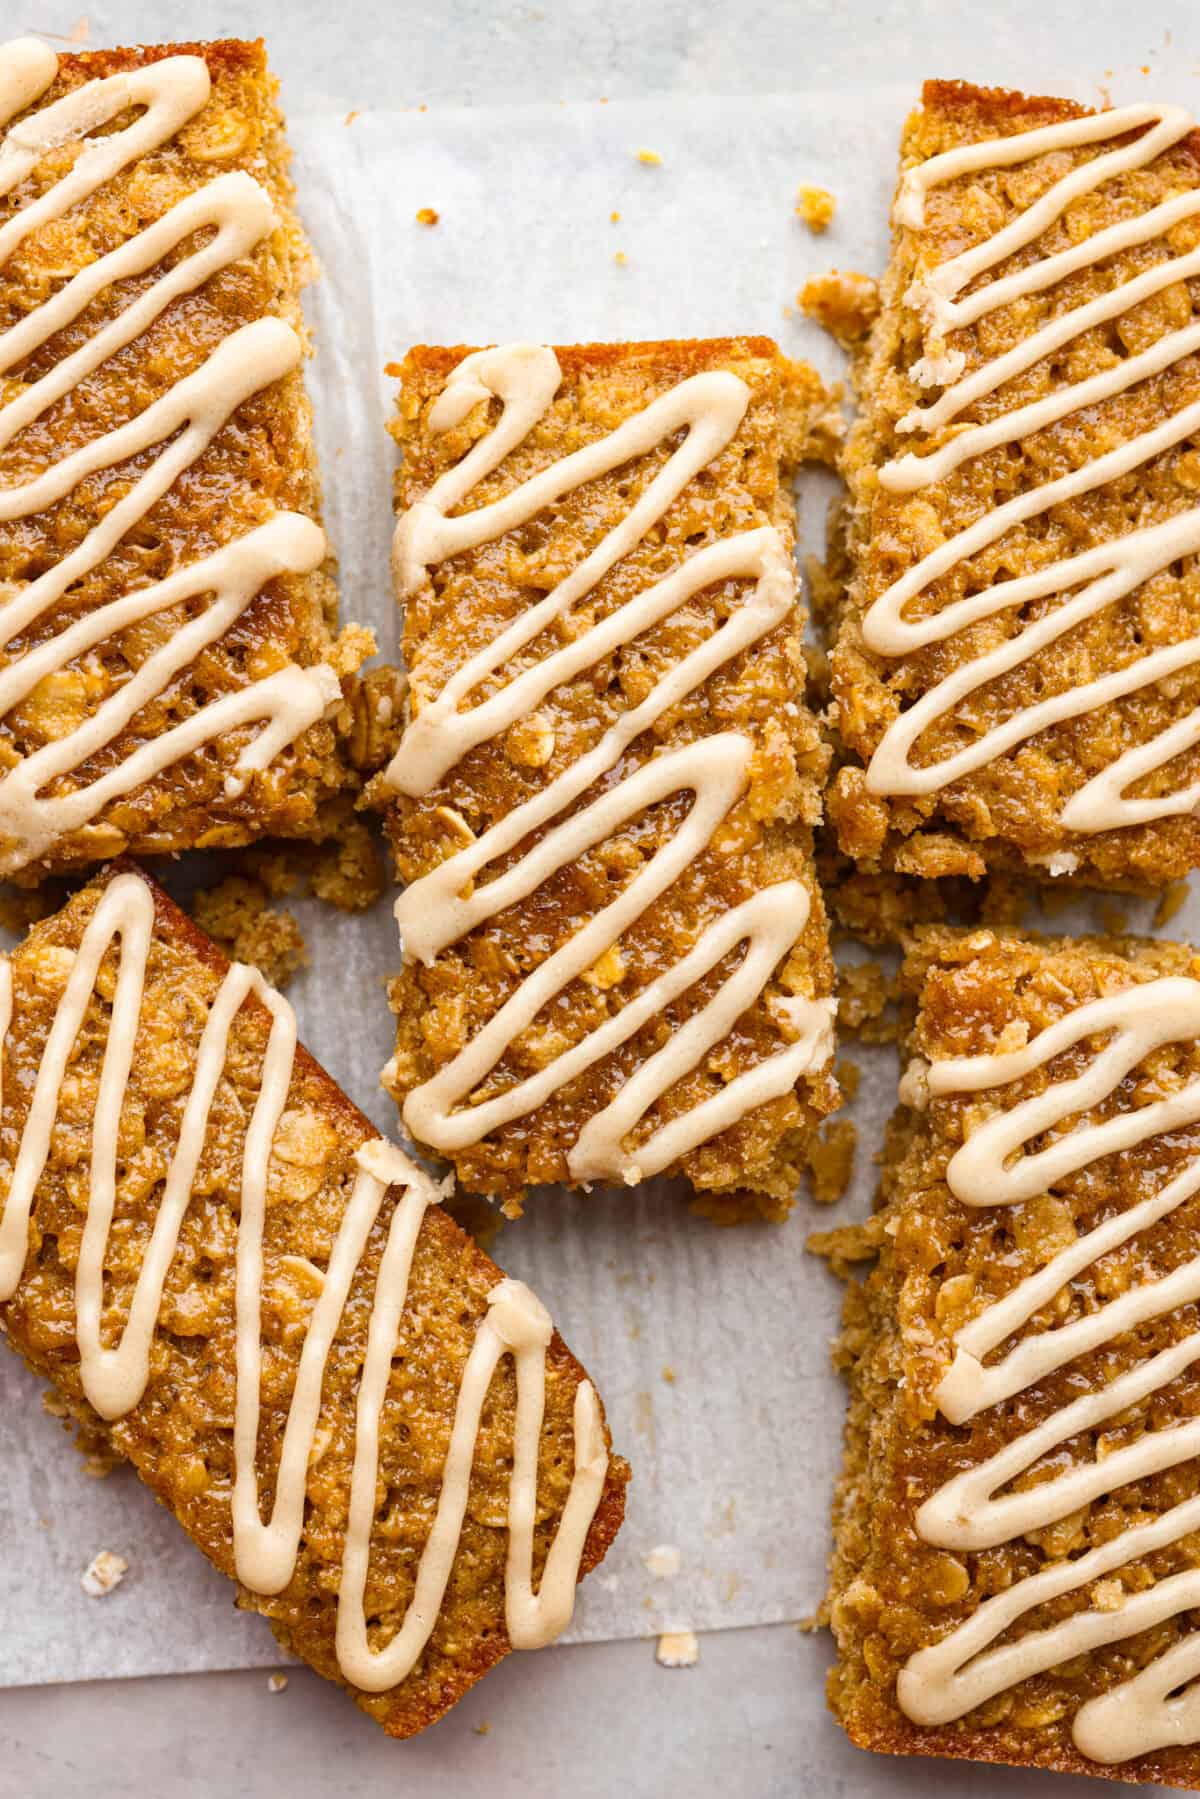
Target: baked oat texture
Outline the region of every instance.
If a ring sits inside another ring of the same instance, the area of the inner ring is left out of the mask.
[[[1157,1192],[1200,1151],[1200,1132],[1194,1125],[1093,1162],[1040,1197],[1015,1205],[966,1208],[944,1180],[949,1159],[994,1100],[1006,1108],[1085,1067],[1097,1050],[1087,1040],[1003,1092],[938,1098],[922,1112],[901,1106],[889,1127],[874,1237],[880,1252],[872,1274],[849,1287],[836,1359],[851,1387],[843,1471],[837,1491],[828,1609],[839,1654],[828,1685],[829,1706],[857,1745],[880,1752],[955,1757],[1191,1788],[1200,1787],[1200,1747],[1171,1748],[1108,1768],[1086,1758],[1074,1746],[1070,1729],[1079,1705],[1127,1678],[1194,1630],[1194,1614],[1185,1614],[1024,1681],[944,1727],[918,1727],[899,1710],[895,1677],[912,1653],[942,1638],[988,1598],[1045,1566],[1080,1554],[1200,1493],[1200,1466],[1193,1460],[1115,1489],[1058,1522],[987,1550],[953,1553],[920,1540],[914,1522],[919,1507],[952,1475],[976,1465],[1069,1401],[1196,1331],[1195,1306],[1183,1306],[1125,1333],[956,1428],[938,1414],[932,1395],[952,1359],[951,1338],[964,1324],[1086,1230]],[[930,927],[913,934],[901,977],[907,1004],[918,1008],[907,1049],[926,1060],[994,1052],[1035,1034],[1087,1001],[1163,974],[1200,977],[1200,954],[1185,945],[1132,939],[1026,939],[1011,933]],[[1200,1201],[1194,1195],[1159,1223],[1092,1265],[1065,1287],[1035,1326],[1067,1325],[1142,1280],[1168,1273],[1200,1252]],[[1097,1430],[1076,1436],[1018,1480],[1017,1489],[1105,1455],[1200,1408],[1200,1376],[1196,1364]],[[1086,1122],[1169,1093],[1200,1075],[1200,1046],[1176,1043],[1157,1049]],[[1118,1570],[1110,1603],[1200,1563],[1200,1544],[1194,1535]],[[1013,1629],[1018,1638],[1089,1606],[1094,1593],[1086,1587],[1028,1612]]]
[[[231,1578],[237,1208],[242,1154],[269,1031],[269,1013],[251,996],[236,1017],[193,1191],[163,1295],[145,1395],[133,1411],[107,1426],[82,1396],[75,1334],[74,1284],[86,1204],[92,1126],[117,959],[110,947],[76,1044],[33,1211],[25,1273],[0,1318],[10,1344],[49,1382],[91,1451],[128,1461],[213,1563]],[[380,1427],[379,1493],[366,1598],[372,1648],[390,1640],[405,1613],[436,1504],[461,1375],[499,1270],[436,1204],[422,1222]],[[262,1515],[269,1518],[282,1439],[306,1329],[355,1174],[354,1153],[378,1132],[301,1047],[270,1166],[265,1222],[262,1303],[263,1389],[258,1455]],[[218,949],[151,883],[156,919],[131,1078],[121,1118],[116,1206],[106,1254],[102,1341],[112,1345],[125,1317],[153,1227],[208,1011],[228,965]],[[504,1581],[515,1390],[512,1360],[505,1358],[493,1378],[476,1449],[464,1525],[442,1612],[411,1676],[387,1693],[351,1695],[391,1736],[406,1737],[432,1723],[506,1653]],[[271,1599],[238,1588],[238,1605],[264,1614],[281,1644],[330,1680],[339,1680],[333,1637],[354,1447],[355,1406],[375,1283],[392,1207],[386,1199],[353,1281],[327,1366],[297,1566],[287,1588]],[[48,1030],[84,929],[115,871],[105,871],[31,933],[13,955],[14,1021],[4,1046],[0,1143],[10,1172]],[[556,1334],[547,1354],[545,1423],[540,1447],[534,1569],[535,1587],[569,1488],[574,1462],[572,1409],[583,1370]],[[582,1559],[585,1571],[600,1561],[621,1523],[628,1467],[614,1456]]]
[[[808,925],[761,997],[695,1072],[675,1084],[631,1136],[633,1143],[710,1095],[783,1043],[770,1005],[783,995],[827,996],[834,980],[824,913],[810,850],[829,755],[805,700],[800,609],[726,664],[633,744],[605,785],[661,752],[729,728],[747,734],[755,744],[748,790],[702,853],[621,939],[618,951],[539,1014],[477,1093],[485,1097],[540,1069],[619,1010],[652,978],[677,961],[708,923],[770,883],[799,878],[812,894]],[[802,461],[830,458],[840,429],[836,407],[812,369],[786,360],[766,338],[558,347],[562,384],[542,423],[469,495],[468,506],[484,505],[546,465],[605,435],[678,383],[704,370],[730,370],[747,382],[752,396],[741,427],[650,533],[557,628],[539,636],[504,671],[505,679],[607,615],[701,546],[765,524],[776,527],[790,553],[795,535],[790,475]],[[674,614],[548,697],[532,721],[470,751],[426,798],[390,800],[385,821],[400,879],[411,883],[558,775],[746,597],[753,582],[740,578],[711,585]],[[459,1052],[537,964],[590,917],[672,837],[691,800],[681,793],[643,814],[427,966],[409,965],[390,985],[398,1026],[396,1055],[384,1079],[398,1102]],[[567,495],[518,529],[433,569],[405,605],[403,651],[410,673],[410,706],[418,712],[473,651],[564,577],[631,507],[677,445],[676,439]],[[524,1119],[503,1126],[453,1158],[459,1181],[517,1209],[527,1186],[567,1179],[566,1154],[583,1125],[725,979],[737,950],[682,999]],[[838,1099],[832,1074],[823,1069],[683,1157],[670,1171],[688,1177],[700,1209],[723,1221],[788,1213],[815,1125]],[[429,408],[468,349],[419,347],[402,363],[394,435],[404,454],[395,489],[398,512],[411,507],[495,422],[487,406],[477,406],[460,427],[437,434],[428,428]]]
[[[1089,835],[1064,830],[1058,816],[1067,799],[1124,752],[1200,707],[1200,665],[1040,733],[933,795],[890,798],[866,792],[863,772],[891,720],[947,675],[1062,603],[1058,597],[1012,608],[895,660],[865,647],[863,615],[888,587],[944,540],[1005,502],[1129,440],[1200,398],[1200,360],[1192,354],[1112,398],[1086,407],[1020,441],[973,456],[947,477],[914,494],[887,492],[877,472],[892,456],[935,449],[969,422],[985,422],[1116,364],[1200,317],[1200,283],[1182,279],[1109,323],[1091,328],[933,433],[901,434],[896,421],[941,390],[917,385],[912,370],[923,349],[919,317],[904,297],[913,279],[993,236],[1071,168],[1112,148],[1108,142],[1050,153],[1007,169],[986,168],[929,189],[923,229],[896,227],[879,316],[855,364],[860,411],[842,461],[851,496],[845,523],[853,572],[840,607],[832,662],[837,724],[845,755],[827,801],[843,853],[866,871],[921,877],[960,875],[976,880],[997,869],[1061,875],[1071,864],[1076,881],[1108,887],[1151,888],[1200,864],[1200,821],[1193,813]],[[1200,627],[1200,570],[1188,555],[957,705],[923,732],[912,755],[919,766],[943,759],[1024,707],[1195,635]],[[920,618],[968,594],[1195,508],[1200,481],[1200,444],[1191,436],[1119,479],[1030,519],[926,589],[904,616]],[[1193,215],[1141,247],[1124,250],[948,334],[948,345],[963,352],[968,375],[1058,316],[1200,242],[1200,219]],[[905,170],[954,147],[1026,131],[1085,113],[1071,102],[935,80],[904,128],[900,163]],[[1200,133],[1191,133],[1146,168],[1129,171],[1076,200],[1041,237],[978,278],[987,284],[1200,183]],[[1137,796],[1170,792],[1200,775],[1200,748],[1193,747],[1129,788]]]
[[[0,268],[0,330],[14,326],[69,278],[125,242],[214,178],[238,170],[253,176],[274,202],[278,225],[256,248],[173,301],[150,327],[44,411],[0,452],[0,487],[12,487],[140,413],[196,368],[238,327],[274,314],[305,335],[298,293],[309,272],[309,253],[293,205],[283,121],[262,42],[222,42],[63,53],[56,80],[25,117],[87,83],[179,54],[201,56],[211,73],[211,97],[177,134],[118,172],[82,203],[34,228]],[[20,656],[79,616],[194,563],[283,509],[320,517],[320,491],[304,377],[298,367],[245,401],[135,527],[37,623],[6,645],[7,662]],[[311,726],[235,799],[225,793],[226,776],[258,725],[239,726],[118,800],[24,868],[24,880],[128,851],[146,855],[242,844],[262,836],[320,837],[333,829],[352,770],[342,748],[350,707]],[[210,701],[293,662],[307,667],[326,662],[345,680],[373,648],[369,633],[353,628],[335,641],[336,601],[331,559],[311,574],[284,574],[267,582],[234,625],[137,714],[113,741],[47,790],[60,795],[92,781]],[[0,722],[0,773],[89,718],[208,600],[202,596],[130,626],[44,680]],[[0,528],[0,583],[26,584],[71,553],[157,455],[160,446],[84,479],[56,505]],[[10,402],[121,311],[200,241],[194,233],[152,271],[115,282],[0,382],[0,398]],[[81,149],[74,140],[45,155],[0,204],[0,224],[36,199],[69,171]]]

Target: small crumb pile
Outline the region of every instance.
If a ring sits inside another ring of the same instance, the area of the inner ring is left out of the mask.
[[[90,1597],[104,1597],[120,1584],[128,1569],[128,1561],[110,1550],[100,1550],[81,1577],[82,1590]]]
[[[854,1037],[867,1044],[882,1044],[895,1041],[899,1033],[899,1021],[894,1007],[899,993],[898,975],[889,972],[877,962],[865,962],[839,967],[839,997],[838,1024],[843,1037]]]
[[[824,328],[845,348],[850,348],[865,337],[880,310],[878,282],[872,277],[854,271],[843,272],[836,269],[826,274],[812,277],[798,293],[797,302],[802,312]]]
[[[248,849],[239,856],[237,866],[244,876],[273,899],[308,894],[349,914],[367,910],[383,893],[386,878],[384,863],[373,832],[363,817],[340,818],[335,832],[318,844],[273,842]]]
[[[1153,921],[1155,928],[1161,928],[1170,922],[1186,901],[1189,891],[1189,885],[1186,879],[1171,881],[1163,890],[1154,915]]]
[[[658,1638],[656,1650],[656,1659],[659,1665],[671,1669],[694,1667],[699,1659],[699,1645],[695,1634],[690,1630],[662,1633]]]
[[[254,965],[271,985],[281,989],[310,958],[298,923],[289,912],[267,906],[267,890],[261,882],[239,875],[231,875],[212,888],[195,893],[192,909],[197,924],[225,950],[232,960]]]
[[[849,1223],[825,1232],[811,1233],[806,1242],[807,1252],[827,1261],[832,1273],[839,1279],[849,1279],[857,1263],[870,1260],[878,1255],[884,1232],[884,1218],[881,1212],[860,1223]]]
[[[806,184],[801,186],[798,191],[795,211],[809,230],[818,235],[824,232],[832,222],[836,209],[836,199],[829,191],[820,187]]]
[[[810,1150],[808,1174],[813,1201],[821,1205],[834,1205],[844,1196],[852,1177],[858,1132],[855,1124],[848,1120],[836,1119],[824,1123],[819,1129]]]

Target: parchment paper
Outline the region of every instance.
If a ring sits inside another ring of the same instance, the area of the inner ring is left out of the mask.
[[[415,341],[582,340],[763,331],[835,375],[842,359],[820,332],[785,312],[806,275],[831,267],[881,269],[898,129],[914,93],[874,88],[853,104],[803,94],[753,99],[292,117],[300,206],[323,271],[307,302],[318,352],[311,368],[329,528],[341,560],[342,616],[374,625],[384,654],[395,653],[396,629],[387,571],[393,454],[384,430],[395,386],[381,370]],[[657,1184],[637,1193],[583,1198],[543,1193],[498,1237],[496,1259],[537,1288],[604,1394],[615,1442],[635,1468],[626,1526],[603,1568],[584,1584],[569,1641],[803,1619],[822,1597],[831,1483],[839,1455],[843,1394],[827,1363],[841,1290],[803,1245],[808,1231],[834,1221],[802,1199],[788,1225],[717,1231]],[[235,1612],[230,1591],[128,1471],[94,1482],[39,1405],[37,1384],[7,1354],[0,1357],[0,1621],[0,1685],[273,1664],[281,1657],[264,1623]],[[291,987],[305,1041],[384,1131],[396,1132],[395,1110],[376,1085],[392,1036],[381,982],[398,957],[387,903],[365,919],[300,907],[314,963]],[[850,1049],[865,1075],[854,1112],[862,1131],[857,1178],[838,1218],[867,1210],[881,1125],[895,1098],[895,1052]],[[834,228],[814,239],[792,214],[800,181],[829,187],[840,200]],[[83,1596],[78,1576],[101,1547],[129,1558],[125,1583],[100,1602]],[[828,481],[818,476],[802,484],[803,552],[821,552]],[[653,1578],[641,1558],[664,1543],[681,1551],[677,1578]],[[1200,938],[1200,905],[1193,900],[1171,929]],[[435,228],[414,222],[421,207],[438,210]],[[662,157],[658,166],[636,160],[642,147]]]

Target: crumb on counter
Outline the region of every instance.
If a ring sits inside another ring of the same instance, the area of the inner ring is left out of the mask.
[[[1190,886],[1185,878],[1167,883],[1161,894],[1153,919],[1154,927],[1160,928],[1166,925],[1178,912],[1187,900]]]
[[[627,266],[628,260],[626,254],[622,251],[618,250],[614,255],[613,261],[619,266],[623,267]]]
[[[872,276],[852,271],[834,271],[810,278],[796,297],[800,310],[830,333],[841,346],[849,347],[860,341],[868,332],[880,310],[879,284]]]
[[[806,1242],[807,1252],[827,1261],[833,1274],[842,1279],[848,1279],[855,1264],[872,1259],[878,1254],[883,1235],[884,1223],[883,1213],[878,1213],[863,1222],[842,1225],[829,1231],[811,1233]]]
[[[249,879],[262,886],[272,898],[307,893],[343,912],[361,912],[376,901],[384,889],[386,877],[383,861],[370,828],[364,818],[341,819],[335,834],[317,845],[293,846],[276,842],[248,850],[239,860]]]
[[[670,1365],[665,1365],[661,1372],[661,1378],[668,1384],[675,1384],[677,1377],[675,1369]]]
[[[192,909],[196,921],[229,955],[231,960],[249,963],[258,969],[269,983],[281,989],[310,958],[298,923],[290,912],[268,906],[266,888],[260,881],[233,874],[211,888],[195,893]]]
[[[359,109],[351,109],[344,118],[344,126],[349,127],[356,120],[359,115]]]
[[[126,1573],[129,1565],[126,1559],[109,1550],[100,1550],[83,1573],[80,1584],[83,1590],[89,1597],[103,1597],[119,1585]]]
[[[484,1720],[474,1727],[474,1733],[482,1737],[485,1737],[490,1734],[491,1728],[490,1721]]]
[[[837,204],[835,196],[827,190],[818,186],[803,184],[798,191],[795,212],[813,234],[822,234],[833,220]]]
[[[642,148],[637,151],[637,159],[639,163],[649,166],[659,166],[663,162],[660,154],[650,149]]]
[[[268,1691],[272,1694],[277,1694],[286,1690],[289,1683],[289,1678],[286,1674],[279,1672],[269,1674],[267,1682]]]
[[[849,1186],[853,1171],[858,1132],[854,1122],[843,1119],[836,1119],[821,1125],[809,1153],[809,1181],[813,1200],[820,1205],[831,1205],[840,1201]]]
[[[899,992],[898,976],[889,973],[877,962],[866,961],[839,969],[839,999],[838,1026],[844,1035],[856,1037],[863,1042],[880,1044],[895,1041],[899,1026],[893,1008]]]
[[[656,1659],[660,1666],[672,1669],[694,1667],[699,1659],[699,1645],[695,1634],[690,1629],[663,1633],[657,1638]]]
[[[643,1563],[649,1573],[656,1578],[667,1579],[672,1578],[679,1573],[681,1564],[681,1553],[677,1546],[670,1544],[661,1544],[642,1554]]]
[[[610,222],[615,224],[621,221],[621,214],[619,210],[613,210],[610,214]]]
[[[416,222],[425,227],[433,227],[438,224],[440,215],[436,209],[426,206],[418,210],[415,216]]]

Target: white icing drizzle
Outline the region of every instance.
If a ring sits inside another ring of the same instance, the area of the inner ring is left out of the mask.
[[[1047,598],[1060,602],[1016,635],[944,676],[887,728],[869,763],[865,782],[872,793],[918,796],[938,792],[1051,727],[1113,703],[1200,661],[1197,637],[1140,656],[1135,662],[1022,708],[952,754],[918,768],[910,759],[921,734],[976,693],[1179,560],[1200,551],[1200,508],[968,595],[921,619],[906,619],[907,605],[1019,525],[1136,470],[1200,431],[1200,401],[1077,468],[999,505],[924,556],[873,603],[862,622],[865,643],[883,656],[904,656],[1005,611]],[[947,348],[945,336],[1124,250],[1147,244],[1200,212],[1200,190],[1177,194],[1001,279],[962,290],[1055,224],[1072,202],[1126,171],[1146,167],[1194,128],[1190,115],[1180,107],[1146,103],[953,149],[905,171],[894,212],[898,224],[920,230],[929,189],[982,169],[1012,167],[1048,153],[1142,134],[1078,165],[992,237],[920,276],[905,297],[921,314],[928,333],[925,358],[911,371],[922,383],[946,382],[941,397],[902,416],[897,430],[933,432],[955,421],[971,406],[1094,327],[1113,321],[1168,287],[1200,277],[1200,250],[1171,256],[1090,301],[1053,318],[1005,353],[964,374],[963,352]],[[1084,380],[1064,385],[987,423],[964,424],[936,451],[897,457],[878,472],[881,486],[896,493],[914,493],[944,479],[968,461],[1111,398],[1200,352],[1200,325],[1191,324]],[[1127,798],[1127,789],[1200,741],[1200,715],[1191,715],[1123,754],[1066,800],[1059,817],[1064,829],[1089,834],[1190,812],[1200,803],[1200,781],[1152,798]]]
[[[747,954],[711,1000],[586,1125],[567,1157],[572,1179],[646,1179],[769,1099],[780,1096],[831,1055],[833,1001],[794,999],[778,1007],[797,1039],[628,1152],[623,1141],[657,1100],[728,1034],[806,926],[811,899],[801,882],[782,882],[738,906],[704,932],[685,958],[548,1067],[484,1103],[464,1104],[538,1012],[598,960],[695,859],[744,792],[753,742],[727,731],[656,756],[566,820],[561,815],[618,761],[636,738],[728,661],[786,619],[795,601],[791,563],[776,530],[761,527],[705,547],[611,614],[465,711],[459,703],[592,589],[643,537],[738,430],[750,396],[745,383],[728,371],[690,376],[597,441],[561,459],[489,504],[449,515],[524,440],[550,407],[562,376],[553,350],[519,343],[473,353],[458,364],[428,415],[432,431],[450,430],[483,401],[501,401],[497,423],[398,521],[393,564],[402,594],[418,589],[428,567],[493,540],[583,484],[650,452],[682,431],[682,439],[626,515],[556,587],[468,660],[412,719],[386,775],[395,791],[426,796],[471,748],[501,734],[559,687],[671,614],[712,583],[740,576],[756,580],[751,595],[707,640],[670,669],[641,703],[619,717],[594,747],[484,834],[409,887],[395,905],[406,956],[428,963],[478,924],[518,901],[650,805],[687,791],[695,796],[684,823],[624,891],[527,977],[496,1015],[437,1075],[408,1095],[404,1122],[418,1139],[448,1153],[523,1115],[613,1051],[744,942]],[[473,886],[487,868],[547,824],[553,827],[501,877]]]
[[[378,1653],[367,1645],[363,1603],[375,1509],[380,1424],[418,1235],[427,1209],[441,1191],[405,1154],[380,1139],[364,1145],[356,1155],[357,1172],[303,1344],[284,1433],[271,1517],[261,1517],[256,1462],[260,1409],[263,1235],[272,1147],[289,1096],[297,1038],[294,1011],[250,966],[232,965],[210,1007],[154,1227],[119,1343],[103,1347],[104,1260],[114,1213],[119,1126],[137,1038],[155,919],[153,893],[139,876],[126,872],[111,880],[80,941],[45,1047],[0,1216],[0,1301],[12,1299],[23,1277],[34,1198],[48,1157],[62,1086],[106,953],[119,942],[119,958],[94,1119],[86,1217],[76,1277],[77,1337],[83,1393],[103,1419],[116,1421],[137,1407],[146,1391],[158,1317],[238,1012],[251,994],[269,1010],[271,1023],[258,1094],[244,1140],[236,1256],[236,1381],[232,1523],[236,1576],[255,1594],[276,1595],[292,1580],[302,1536],[308,1467],[316,1436],[326,1364],[368,1238],[390,1187],[400,1187],[375,1288],[358,1403],[350,1503],[337,1622],[337,1661],[346,1680],[368,1692],[383,1692],[406,1679],[430,1640],[458,1549],[482,1407],[495,1369],[506,1353],[516,1360],[517,1392],[506,1583],[506,1623],[513,1646],[533,1649],[551,1640],[569,1622],[586,1536],[604,1489],[608,1460],[598,1401],[589,1381],[577,1385],[574,1406],[575,1470],[538,1593],[532,1591],[533,1534],[550,1318],[528,1287],[505,1278],[493,1290],[464,1372],[435,1520],[418,1565],[414,1596],[400,1632]],[[13,1024],[13,964],[0,961],[0,1050]]]
[[[144,661],[85,722],[22,760],[0,780],[0,832],[10,841],[0,856],[0,874],[11,874],[181,759],[247,724],[261,724],[224,783],[229,799],[340,699],[340,686],[331,668],[290,665],[202,706],[185,721],[147,742],[103,776],[50,797],[42,789],[76,771],[115,740],[188,664],[231,629],[267,579],[320,567],[327,546],[321,529],[301,514],[283,512],[208,556],[96,609],[0,669],[0,717],[8,714],[44,679],[136,622],[190,598],[212,594],[212,603]],[[0,649],[29,630],[79,581],[98,567],[204,451],[244,401],[298,365],[303,350],[296,332],[280,318],[264,317],[231,333],[199,367],[133,419],[54,463],[34,479],[0,492],[0,523],[29,518],[67,497],[85,478],[162,444],[157,457],[76,548],[34,581],[0,595]],[[116,282],[146,273],[195,232],[212,233],[85,342],[0,407],[0,449],[150,327],[174,301],[251,252],[278,225],[270,199],[248,173],[223,174],[187,196],[135,236],[90,264],[0,336],[0,376],[43,346]],[[11,193],[48,151],[75,140],[84,143],[69,172],[0,226],[0,269],[35,228],[70,211],[116,174],[172,137],[208,100],[211,80],[203,58],[179,55],[83,85],[12,126],[0,146],[0,196]],[[55,77],[58,60],[43,46],[28,38],[0,48],[0,126],[33,103]],[[142,109],[121,129],[93,140],[87,134],[132,108]]]
[[[1200,1039],[1200,981],[1165,976],[1079,1006],[1016,1051],[923,1064],[911,1095],[927,1100],[1007,1087],[1076,1045],[1100,1044],[1083,1071],[985,1120],[950,1160],[945,1179],[956,1197],[968,1206],[1008,1205],[1035,1198],[1101,1158],[1200,1122],[1200,1081],[1192,1080],[1166,1097],[1054,1135],[1067,1120],[1100,1107],[1156,1047]],[[1200,1529],[1200,1500],[1193,1498],[1071,1560],[1050,1564],[985,1601],[942,1641],[913,1655],[898,1678],[897,1701],[914,1722],[946,1724],[1021,1680],[1200,1606],[1200,1569],[1171,1576],[1142,1591],[1127,1592],[1117,1610],[1089,1607],[1060,1622],[992,1646],[1039,1605],[1089,1584]],[[1193,1333],[1064,1406],[971,1470],[949,1479],[920,1509],[915,1523],[923,1540],[960,1552],[1001,1545],[1060,1520],[1099,1497],[1200,1455],[1200,1422],[1155,1428],[1096,1462],[1079,1462],[1019,1492],[1010,1486],[1044,1457],[1164,1388],[1200,1358],[1200,1334]],[[985,1358],[1030,1323],[1075,1276],[1176,1209],[1200,1189],[1200,1159],[1195,1159],[1153,1195],[1086,1232],[956,1332],[954,1361],[935,1392],[938,1408],[952,1424],[964,1423],[1099,1347],[1200,1298],[1200,1257],[1138,1285],[1060,1328],[1036,1329],[992,1365]],[[1200,1741],[1200,1695],[1169,1696],[1200,1672],[1200,1636],[1190,1636],[1136,1676],[1081,1707],[1072,1725],[1075,1744],[1088,1758],[1111,1765],[1165,1746]],[[1049,1137],[1053,1140],[1031,1154],[1024,1146]]]

